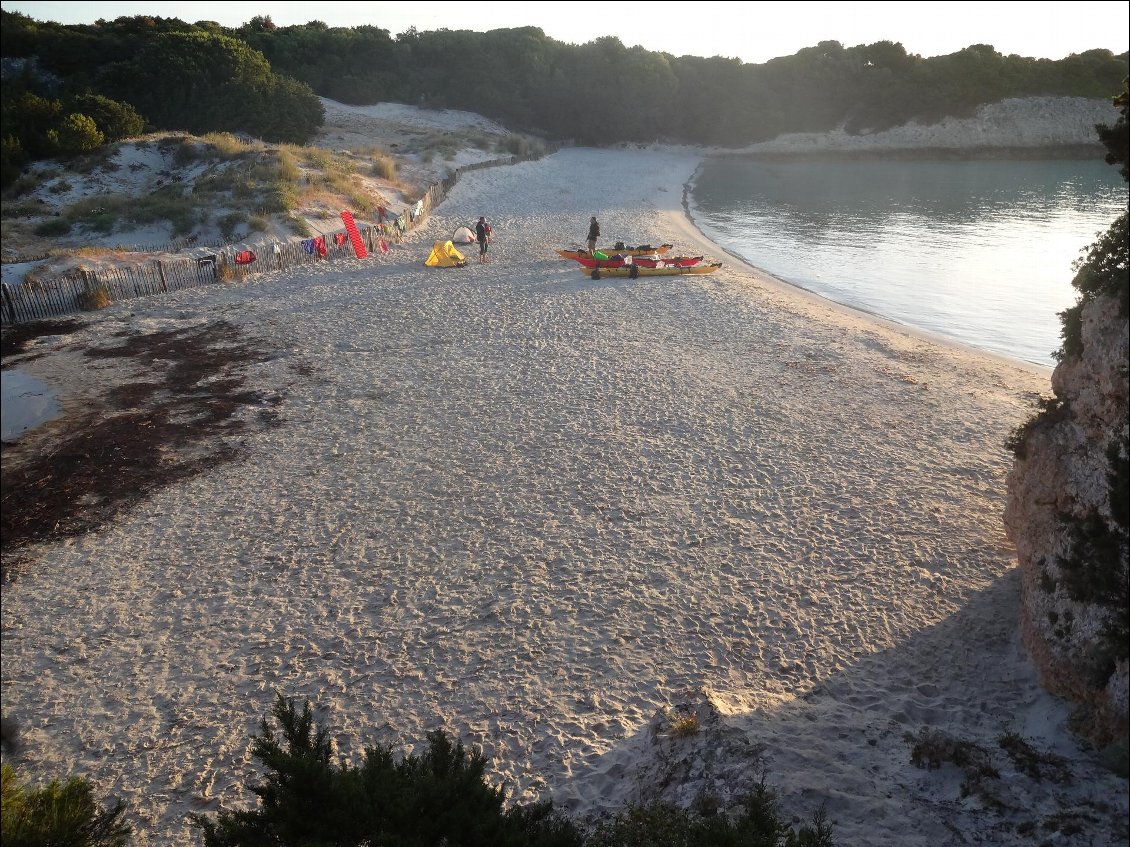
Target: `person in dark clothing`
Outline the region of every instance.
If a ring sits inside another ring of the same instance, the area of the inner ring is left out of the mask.
[[[587,244],[590,255],[594,253],[596,248],[596,243],[600,235],[600,228],[597,220],[594,215],[591,219],[587,237]]]
[[[479,263],[485,263],[489,240],[490,229],[489,225],[485,222],[485,217],[481,216],[476,225],[476,238],[479,245],[480,254],[479,259]]]

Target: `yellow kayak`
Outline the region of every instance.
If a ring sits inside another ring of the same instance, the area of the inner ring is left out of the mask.
[[[722,262],[709,264],[679,267],[660,267],[650,268],[635,266],[626,266],[610,268],[599,268],[591,269],[582,267],[578,268],[581,272],[590,275],[594,280],[606,276],[622,277],[669,276],[712,273],[722,267]]]

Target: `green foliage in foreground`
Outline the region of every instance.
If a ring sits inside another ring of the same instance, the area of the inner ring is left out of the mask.
[[[746,799],[743,811],[733,818],[717,815],[709,817],[696,817],[687,812],[665,804],[656,804],[628,809],[610,822],[602,825],[584,841],[585,847],[702,847],[833,847],[832,830],[822,810],[815,814],[812,827],[802,826],[798,831],[781,822],[775,799],[763,783]]]
[[[501,790],[487,786],[483,778],[485,761],[475,753],[468,755],[460,743],[453,747],[441,732],[428,734],[429,748],[422,756],[407,756],[397,763],[389,747],[367,747],[361,766],[334,765],[328,731],[316,726],[308,702],[299,713],[294,704],[279,697],[272,712],[282,732],[279,736],[264,718],[261,734],[253,738],[253,754],[268,769],[264,781],[251,789],[259,798],[259,809],[243,812],[220,812],[215,822],[198,814],[193,821],[204,831],[205,845],[330,844],[338,845],[395,844],[405,847],[428,847],[441,843],[471,847],[522,847],[572,847],[581,843],[570,822],[554,813],[548,804],[504,811]]]
[[[131,828],[120,821],[125,809],[120,800],[112,809],[104,810],[93,798],[90,785],[82,778],[72,778],[65,783],[54,781],[42,788],[32,789],[20,784],[11,765],[4,764],[0,773],[0,829],[5,847],[120,847],[129,843]]]
[[[250,789],[260,799],[257,810],[220,812],[214,817],[193,815],[193,823],[203,831],[206,847],[255,847],[259,845],[396,845],[400,847],[480,847],[633,847],[833,847],[832,830],[821,812],[814,817],[813,826],[795,830],[781,822],[773,795],[763,784],[747,799],[743,811],[732,819],[719,815],[701,818],[663,804],[630,808],[587,834],[547,802],[504,809],[502,792],[484,781],[485,762],[478,753],[467,753],[460,742],[453,746],[441,731],[428,734],[428,751],[396,761],[390,747],[367,747],[361,765],[332,764],[333,751],[328,731],[317,726],[308,702],[300,712],[292,701],[279,696],[271,711],[280,733],[264,718],[260,735],[253,737],[252,753],[267,768],[263,781]]]

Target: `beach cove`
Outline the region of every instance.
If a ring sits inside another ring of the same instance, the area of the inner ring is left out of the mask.
[[[277,693],[313,701],[345,756],[374,741],[402,746],[438,728],[482,749],[515,801],[549,799],[582,816],[635,799],[657,753],[646,727],[656,711],[683,702],[708,703],[748,752],[718,769],[752,780],[761,765],[787,813],[803,818],[824,803],[842,845],[1029,844],[1021,825],[1104,801],[1111,819],[1126,821],[1125,784],[1076,747],[1066,727],[1070,707],[1040,690],[1018,638],[1015,557],[1002,528],[1008,435],[1049,387],[1049,371],[954,344],[829,303],[739,264],[700,234],[682,212],[684,186],[701,159],[696,152],[566,149],[543,160],[466,174],[430,219],[386,256],[112,305],[76,332],[47,339],[20,369],[60,390],[61,417],[49,425],[63,431],[95,389],[138,378],[108,360],[83,367],[81,349],[121,336],[228,324],[271,353],[246,367],[249,386],[276,399],[277,425],[229,441],[238,459],[168,487],[96,532],[35,548],[32,565],[3,591],[4,715],[19,720],[27,761],[46,771],[87,773],[98,791],[125,799],[141,845],[188,842],[187,813],[248,805],[249,739]],[[904,735],[930,726],[991,749],[1010,730],[1065,758],[1075,779],[1069,786],[1032,781],[1000,755],[1002,809],[959,793],[960,773],[914,768]],[[582,240],[589,215],[597,215],[608,242],[673,243],[674,251],[724,260],[722,271],[705,277],[592,280],[552,251]],[[490,264],[442,271],[422,267],[431,243],[482,214],[494,225]]]

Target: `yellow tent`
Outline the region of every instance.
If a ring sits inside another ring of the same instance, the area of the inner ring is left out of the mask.
[[[451,240],[434,242],[432,251],[424,265],[431,267],[466,267],[466,260],[463,254],[456,248]]]

